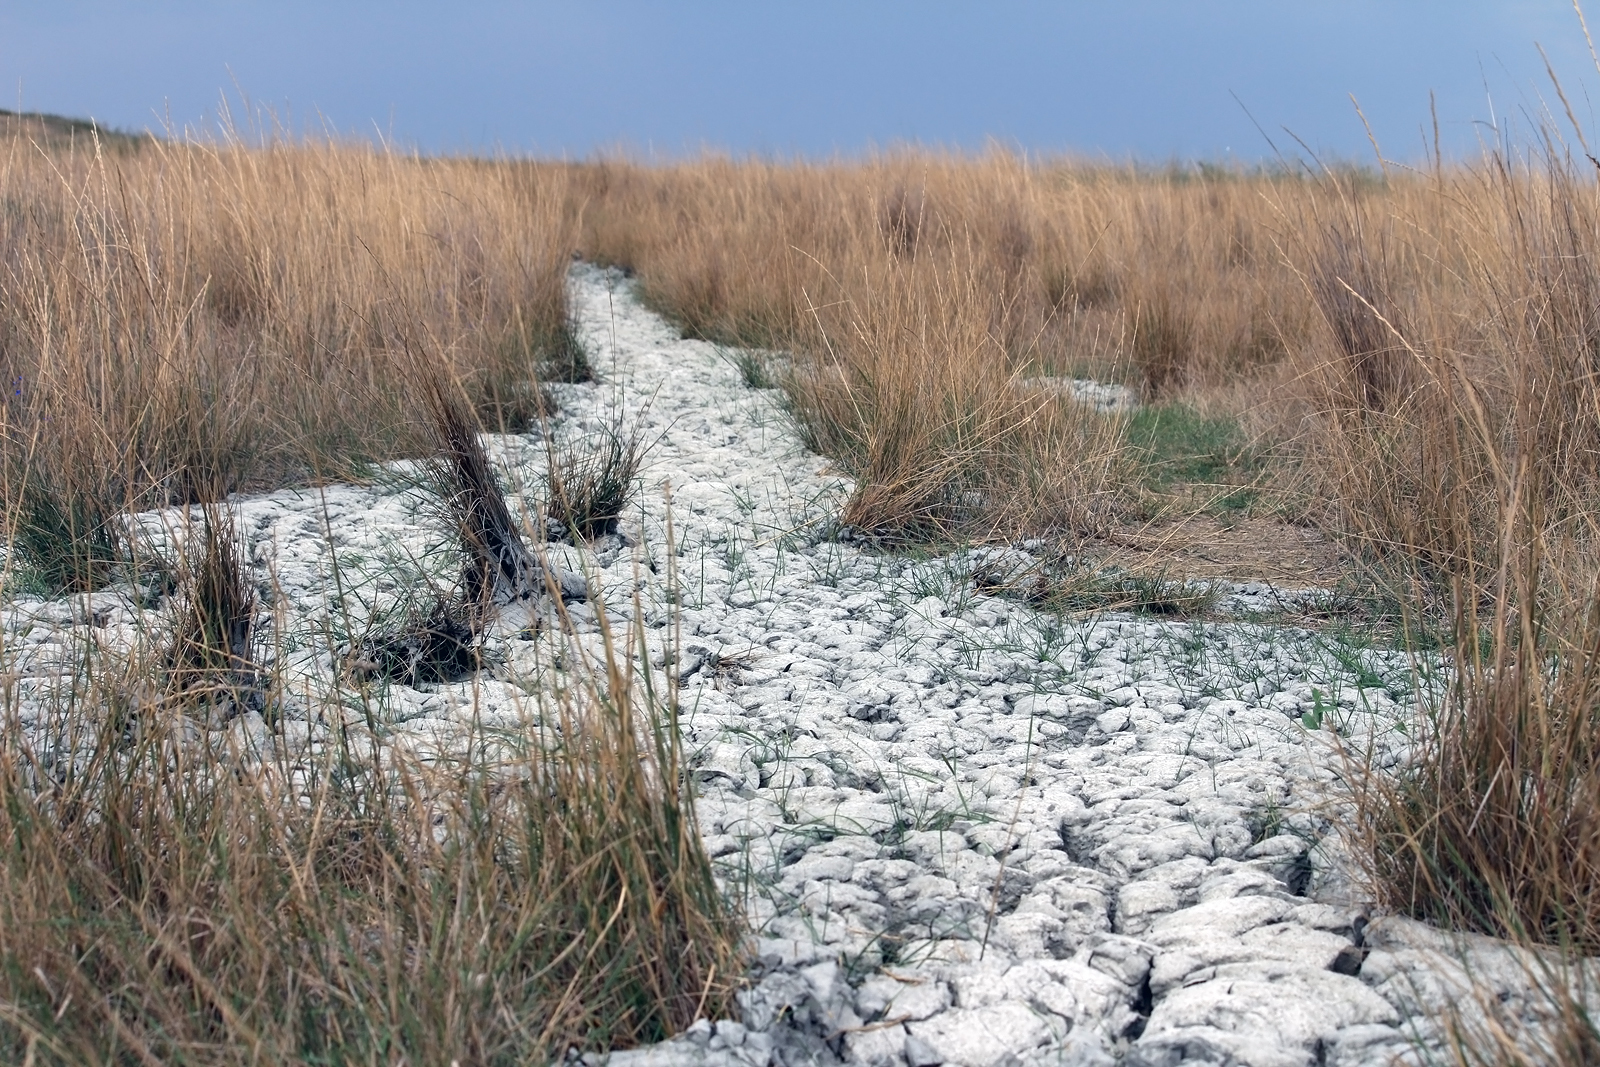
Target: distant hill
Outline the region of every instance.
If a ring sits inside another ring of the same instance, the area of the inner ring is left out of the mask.
[[[149,134],[132,134],[101,125],[93,121],[37,112],[18,112],[0,109],[0,141],[15,138],[29,139],[47,147],[90,147],[97,136],[103,148],[114,151],[136,151],[152,140]]]

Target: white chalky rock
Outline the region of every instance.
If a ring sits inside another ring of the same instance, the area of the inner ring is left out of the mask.
[[[934,1058],[922,1057],[922,1061],[966,1067],[992,1067],[996,1065],[1029,1061],[1039,1058],[1064,1035],[1051,1020],[1022,1003],[1000,1003],[978,1008],[955,1008],[926,1021],[906,1025],[909,1036],[934,1054]]]
[[[1158,1002],[1140,1041],[1147,1062],[1158,1063],[1161,1049],[1211,1045],[1228,1053],[1236,1063],[1312,1067],[1324,1058],[1327,1047],[1337,1042],[1340,1031],[1351,1027],[1398,1023],[1396,1008],[1357,979],[1327,971],[1256,963],[1221,967],[1206,980],[1175,990]]]
[[[1117,413],[1130,411],[1138,406],[1138,395],[1136,390],[1120,384],[1099,382],[1089,379],[1078,379],[1055,377],[1017,379],[1013,388],[1024,397],[1061,396],[1089,406],[1102,413]]]
[[[847,1052],[846,1059],[866,1067],[901,1067],[907,1062],[906,1047],[908,1036],[903,1026],[898,1023],[883,1026],[863,1027],[844,1035],[844,1045]]]
[[[1483,949],[1463,968],[1416,924],[1366,921],[1348,857],[1317,811],[1343,768],[1340,745],[1392,766],[1407,756],[1412,667],[1405,652],[1349,647],[1330,636],[1243,619],[1327,596],[1246,583],[1220,589],[1229,622],[1042,614],[995,585],[1030,581],[1042,544],[903,558],[840,540],[833,521],[852,483],[801,447],[774,393],[749,389],[714,346],[686,339],[638,303],[622,277],[581,265],[572,272],[573,309],[601,383],[560,386],[551,433],[566,440],[607,427],[612,404],[655,445],[618,534],[587,545],[534,545],[563,574],[568,603],[485,639],[495,667],[467,683],[381,689],[371,710],[384,738],[426,752],[445,752],[472,722],[523,730],[563,624],[590,656],[636,621],[653,678],[675,675],[701,833],[727,890],[739,896],[753,924],[756,971],[734,1018],[611,1060],[636,1067],[799,1063],[1106,1065],[1384,1063],[1416,1021],[1457,1002],[1481,970],[1497,998],[1533,1012],[1525,972]],[[342,682],[336,642],[460,573],[411,463],[393,463],[373,485],[290,490],[235,500],[264,614],[281,626],[272,669],[283,682],[281,743],[316,744]],[[126,649],[169,624],[149,593],[125,588],[59,602],[18,595],[0,603],[0,646],[42,767],[74,755],[54,726],[87,647]],[[534,437],[489,437],[486,445],[531,529],[545,472],[545,443]],[[184,515],[177,509],[130,518],[154,545],[184,544]],[[248,717],[229,727],[242,743],[268,744],[263,722]],[[1125,392],[1064,386],[1095,404],[1124,404]]]

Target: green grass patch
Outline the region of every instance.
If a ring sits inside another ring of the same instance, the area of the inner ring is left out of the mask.
[[[719,356],[739,371],[743,383],[750,389],[767,389],[774,388],[779,384],[768,364],[768,357],[765,352],[757,349],[738,347],[731,348],[718,345],[717,350]]]
[[[1146,483],[1152,488],[1165,490],[1177,484],[1196,483],[1227,485],[1249,480],[1260,470],[1261,458],[1251,446],[1237,420],[1228,416],[1208,416],[1181,402],[1140,407],[1129,416],[1126,441],[1140,455]],[[1254,490],[1247,485],[1219,497],[1218,505],[1227,508],[1245,508],[1254,500]]]
[[[14,513],[11,548],[15,553],[29,582],[47,595],[93,591],[111,582],[125,559],[119,532],[111,518],[112,512],[99,493],[63,483],[36,470],[23,475],[19,502]]]

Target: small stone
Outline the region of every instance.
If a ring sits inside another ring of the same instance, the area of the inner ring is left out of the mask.
[[[1115,734],[1127,728],[1131,721],[1129,713],[1125,708],[1113,708],[1097,716],[1095,721],[1096,725],[1104,734]]]
[[[1026,1061],[1035,1060],[1039,1051],[1059,1037],[1055,1028],[1026,1004],[1009,1002],[969,1009],[953,1009],[924,1022],[907,1024],[908,1033],[926,1042],[941,1062],[988,1065],[1001,1063],[1007,1056]]]
[[[952,998],[949,986],[945,981],[930,977],[920,978],[898,978],[887,975],[875,975],[864,982],[856,996],[856,1009],[862,1016],[870,1020],[897,1019],[904,1021],[921,1021],[951,1007]]]
[[[765,1067],[772,1059],[773,1042],[771,1035],[765,1032],[749,1032],[742,1046],[739,1047],[736,1054],[742,1062],[753,1067]]]
[[[938,1067],[945,1062],[938,1052],[924,1040],[914,1035],[907,1035],[903,1042],[903,1051],[908,1067]]]
[[[906,1063],[906,1043],[908,1039],[903,1027],[895,1025],[883,1027],[869,1027],[848,1032],[844,1036],[844,1044],[847,1051],[847,1060],[865,1067],[899,1067]]]
[[[1181,903],[1178,893],[1169,883],[1158,881],[1135,881],[1122,886],[1117,895],[1116,928],[1118,932],[1140,934],[1161,916],[1176,911]]]
[[[1092,938],[1087,947],[1089,965],[1132,988],[1138,989],[1150,974],[1156,949],[1148,943],[1124,936],[1109,934]]]

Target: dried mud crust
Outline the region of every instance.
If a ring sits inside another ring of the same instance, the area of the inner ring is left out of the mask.
[[[1461,994],[1423,948],[1425,931],[1389,920],[1369,923],[1323,816],[1343,764],[1334,736],[1388,764],[1403,758],[1412,673],[1407,657],[1294,627],[1117,615],[1064,617],[979,590],[973,577],[998,558],[1026,564],[1027,546],[920,557],[877,553],[838,541],[833,517],[849,486],[797,443],[774,392],[746,388],[735,365],[711,345],[687,340],[639,304],[622,276],[579,265],[572,276],[573,305],[600,382],[556,387],[564,412],[549,428],[567,442],[615,425],[615,405],[655,444],[619,533],[583,545],[544,545],[556,568],[586,573],[591,601],[568,607],[579,642],[599,648],[599,613],[641,624],[656,667],[674,656],[702,835],[728,891],[743,900],[754,927],[754,962],[738,1019],[708,1020],[668,1043],[610,1056],[615,1065],[856,1063],[888,1065],[1062,1063],[1379,1064],[1431,1035],[1428,1014]],[[236,501],[263,607],[280,621],[281,742],[315,735],[319,703],[294,696],[343,684],[326,633],[350,631],[450,574],[451,557],[403,463],[375,484],[269,494]],[[525,619],[487,635],[478,677],[420,688],[388,684],[373,709],[387,738],[426,749],[447,750],[468,724],[519,729],[552,631]],[[72,635],[125,645],[153,624],[137,596],[112,591],[69,603],[13,598],[2,614],[29,729],[47,732],[44,698],[72,667]],[[538,498],[549,452],[536,434],[487,440],[511,494]],[[265,723],[252,711],[225,727],[271,744]],[[155,538],[182,521],[171,513],[138,517]]]
[[[666,433],[648,468],[645,512],[629,536],[660,545],[664,487],[673,499],[685,732],[694,757],[702,833],[730,891],[743,895],[757,931],[757,961],[741,1018],[706,1023],[667,1045],[612,1056],[615,1064],[852,1062],[865,1064],[1142,1063],[1369,1063],[1410,1047],[1401,1006],[1362,976],[1369,920],[1339,863],[1320,808],[1342,767],[1329,726],[1397,760],[1406,740],[1392,729],[1413,689],[1406,657],[1286,627],[1104,615],[1070,620],[977,589],[972,577],[997,555],[991,548],[922,559],[839,544],[830,519],[850,486],[800,446],[781,416],[778,394],[745,388],[731,362],[640,309],[620,277],[580,269],[573,290],[598,358]],[[1296,587],[1323,587],[1328,557],[1307,544],[1320,566],[1292,572]],[[646,614],[670,615],[663,584],[646,582]],[[1268,567],[1229,578],[1286,578]],[[1324,726],[1308,731],[1302,717],[1315,711]]]
[[[1242,582],[1258,581],[1289,588],[1336,589],[1350,572],[1349,562],[1332,540],[1316,528],[1261,516],[1228,517],[1202,513],[1114,529],[1090,545],[1106,563],[1137,569],[1155,569],[1177,577]]]

